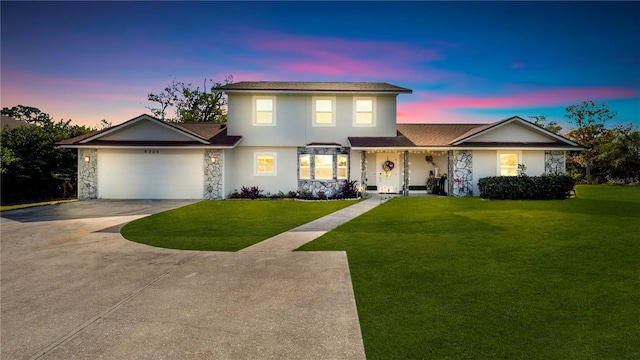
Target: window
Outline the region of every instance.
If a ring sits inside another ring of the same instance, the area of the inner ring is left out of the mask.
[[[335,103],[335,98],[320,97],[313,97],[313,105],[314,119],[313,126],[335,126],[335,113],[334,109]]]
[[[254,153],[254,157],[255,161],[254,162],[255,166],[254,171],[254,175],[260,176],[263,175],[276,175],[276,153]]]
[[[270,126],[275,125],[275,97],[254,97],[254,103],[253,126]]]
[[[517,168],[518,164],[518,153],[499,153],[499,162],[500,176],[517,176],[518,174]]]
[[[375,118],[374,113],[375,103],[374,98],[354,98],[354,126],[375,126]]]
[[[348,177],[348,156],[346,155],[337,155],[337,178],[340,179],[347,179]]]
[[[333,155],[315,155],[315,179],[333,179]]]
[[[299,162],[299,169],[300,173],[299,175],[300,179],[310,179],[310,155],[306,154],[302,154],[304,155],[300,155]]]

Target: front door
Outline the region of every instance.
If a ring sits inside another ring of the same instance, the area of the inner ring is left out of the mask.
[[[398,153],[378,153],[377,156],[376,166],[377,184],[378,193],[400,193],[400,176],[399,176],[401,169]]]

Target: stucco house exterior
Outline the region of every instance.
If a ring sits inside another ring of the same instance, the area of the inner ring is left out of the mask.
[[[439,179],[442,194],[457,196],[478,196],[477,181],[484,176],[516,175],[518,163],[526,166],[528,175],[565,173],[565,151],[583,149],[580,145],[518,117],[513,117],[488,124],[396,124],[396,99],[398,95],[411,94],[412,90],[385,83],[309,82],[239,82],[219,87],[228,94],[228,122],[224,124],[204,124],[168,123],[148,115],[142,115],[114,127],[60,142],[59,147],[78,149],[78,198],[83,199],[101,198],[192,199],[222,199],[241,186],[257,186],[267,192],[307,191],[314,194],[338,191],[344,180],[356,180],[364,190],[385,193],[409,194],[413,192],[425,192],[429,177]]]

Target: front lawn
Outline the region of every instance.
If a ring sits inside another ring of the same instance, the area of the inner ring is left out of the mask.
[[[304,246],[300,250],[347,250],[367,359],[486,359],[623,359],[640,358],[640,187],[606,186],[577,186],[577,198],[549,201],[495,201],[476,198],[395,198]]]
[[[180,208],[157,214],[131,222],[122,228],[121,233],[126,239],[136,242],[158,247],[189,250],[230,251],[236,251],[356,203],[356,201],[305,202],[297,201],[232,201],[204,201]]]

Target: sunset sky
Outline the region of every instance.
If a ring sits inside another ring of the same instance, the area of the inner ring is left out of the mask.
[[[552,120],[564,121],[565,107],[586,100],[604,102],[617,113],[616,122],[640,124],[640,2],[297,2],[1,2],[1,107],[11,107],[19,104],[37,107],[56,119],[72,119],[75,124],[97,125],[102,118],[116,125],[148,111],[147,93],[160,91],[174,79],[200,86],[205,78],[221,82],[230,73],[236,81],[381,81],[415,90],[412,94],[398,96],[398,123],[449,122],[453,123],[490,122],[513,116],[545,115]]]

